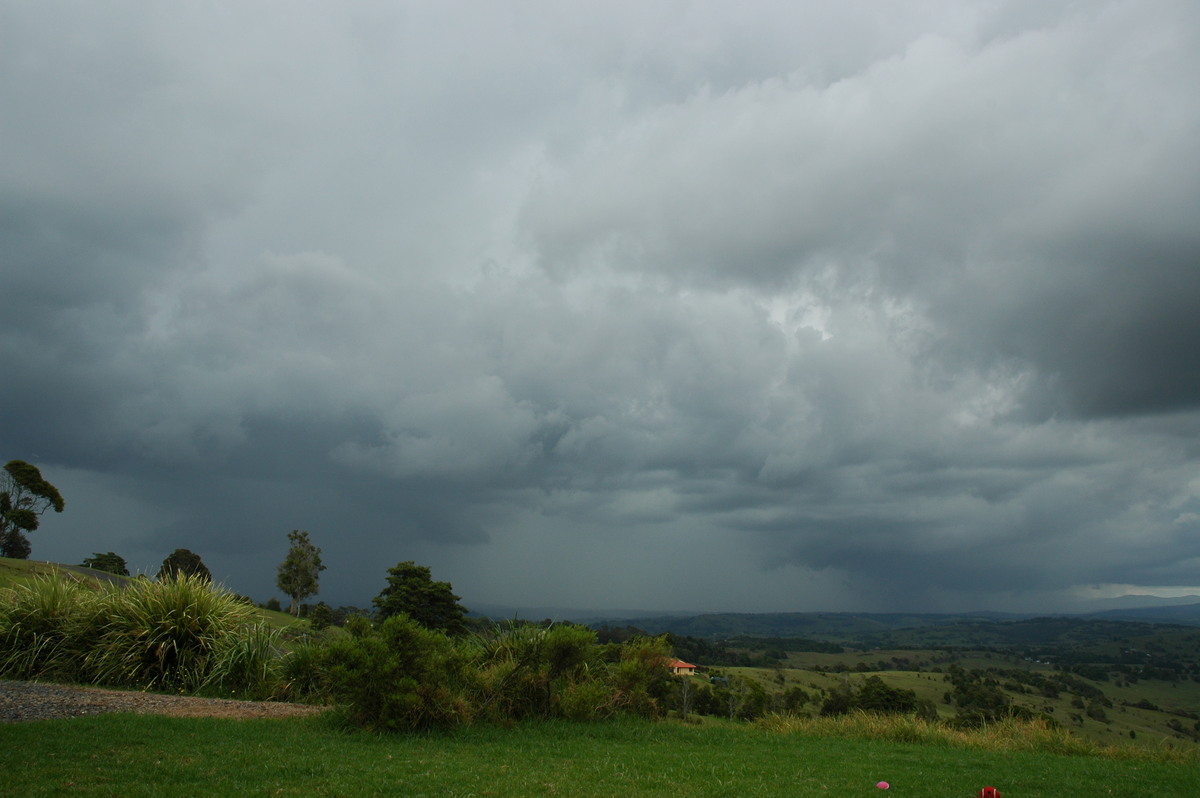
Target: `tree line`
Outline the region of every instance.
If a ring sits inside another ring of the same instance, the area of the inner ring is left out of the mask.
[[[404,613],[428,628],[455,634],[465,630],[466,611],[449,583],[433,580],[430,569],[405,560],[388,570],[385,589],[371,602],[380,621]],[[37,467],[23,460],[11,460],[4,467],[0,479],[0,556],[27,560],[32,550],[27,535],[39,528],[42,515],[49,510],[62,513],[65,503],[58,488],[45,479]],[[327,568],[321,561],[321,549],[313,543],[307,530],[293,530],[288,536],[289,546],[286,556],[277,568],[276,585],[290,600],[289,613],[299,616],[304,599],[319,594],[319,574]],[[185,548],[178,548],[165,558],[155,577],[159,580],[169,579],[181,574],[212,582],[212,574],[199,555]],[[126,559],[114,552],[95,552],[80,563],[83,567],[123,576],[131,576]],[[328,610],[329,622],[337,620],[331,609],[322,604]]]

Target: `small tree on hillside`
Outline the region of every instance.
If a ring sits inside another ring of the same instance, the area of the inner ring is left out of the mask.
[[[320,556],[321,550],[312,544],[306,531],[293,530],[289,535],[291,546],[285,559],[278,567],[277,586],[292,599],[289,610],[293,615],[297,614],[300,601],[319,592],[318,585],[319,573],[327,568],[322,564]]]
[[[130,576],[125,559],[111,551],[105,554],[94,553],[92,557],[84,559],[81,565],[91,569],[124,576]]]
[[[458,604],[459,596],[455,595],[449,582],[432,581],[430,567],[417,565],[412,561],[404,561],[388,570],[387,586],[373,601],[381,620],[404,613],[427,628],[445,631],[452,634],[465,632],[465,608]]]
[[[24,533],[34,531],[39,527],[41,514],[51,508],[60,513],[64,506],[64,500],[56,487],[43,478],[38,468],[22,460],[11,460],[4,467],[0,477],[0,556],[26,560],[31,552],[31,546]]]
[[[332,625],[334,617],[332,608],[324,602],[319,602],[309,609],[308,618],[314,630],[319,631],[324,629]]]
[[[173,578],[177,574],[202,577],[205,581],[211,581],[212,577],[209,570],[202,561],[200,556],[187,549],[180,548],[176,550],[164,560],[156,578],[160,580]]]

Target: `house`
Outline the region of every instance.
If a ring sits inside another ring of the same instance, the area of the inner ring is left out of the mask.
[[[673,659],[668,664],[671,673],[675,675],[694,676],[696,671],[696,665],[690,664],[678,659]]]

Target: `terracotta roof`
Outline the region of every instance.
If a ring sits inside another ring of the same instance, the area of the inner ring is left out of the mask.
[[[674,668],[696,668],[697,666],[685,662],[681,660],[676,659],[669,662],[669,667]]]

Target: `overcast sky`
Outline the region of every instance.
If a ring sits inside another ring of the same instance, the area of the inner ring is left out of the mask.
[[[197,551],[220,581],[259,600],[280,596],[273,582],[292,529],[307,529],[325,557],[319,599],[366,606],[395,562],[413,559],[452,584],[464,603],[705,611],[1072,609],[1085,597],[1200,592],[1200,11],[1194,0],[825,0],[809,2],[75,2],[0,0],[0,458],[33,461],[67,500],[31,537],[33,558],[71,563],[110,550],[151,574],[175,547]]]

